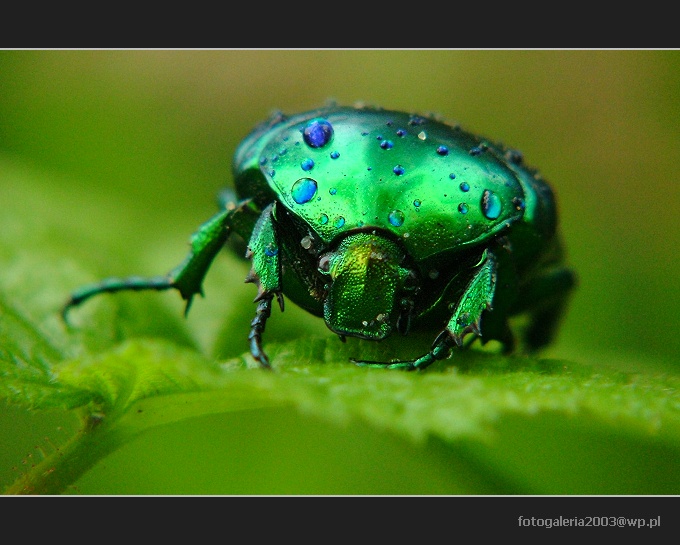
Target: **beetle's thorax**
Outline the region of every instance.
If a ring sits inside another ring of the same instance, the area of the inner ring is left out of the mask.
[[[378,340],[386,337],[396,328],[403,308],[400,303],[406,279],[412,276],[411,271],[402,266],[405,254],[397,243],[379,234],[364,232],[351,234],[343,239],[334,250],[321,256],[319,262],[320,270],[328,275],[329,279],[324,305],[324,318],[328,327],[337,334]]]

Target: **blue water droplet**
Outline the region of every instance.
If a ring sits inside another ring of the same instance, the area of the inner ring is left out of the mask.
[[[456,178],[456,174],[454,173],[450,173],[449,176],[449,178],[453,180],[454,179]]]
[[[261,157],[259,161],[259,163],[262,167],[263,166],[267,163],[267,158],[265,157]]]
[[[405,217],[403,211],[395,209],[391,211],[388,215],[388,220],[390,224],[396,227],[401,226],[404,222]]]
[[[302,161],[300,167],[301,165],[302,170],[306,171],[310,171],[314,166],[314,162],[311,158],[307,158]]]
[[[489,190],[485,190],[482,196],[481,204],[483,213],[486,218],[491,220],[496,219],[500,216],[502,206],[500,198],[496,194]]]
[[[380,143],[380,147],[383,149],[387,150],[392,148],[393,146],[393,142],[389,140],[385,140]]]
[[[323,225],[327,224],[329,219],[327,215],[325,214],[321,214],[319,218],[319,223]]]
[[[446,146],[440,145],[436,150],[437,154],[443,156],[447,156],[449,152],[449,150]]]
[[[460,203],[458,206],[458,211],[463,214],[465,214],[467,213],[469,209],[467,204],[465,203]]]
[[[266,256],[271,257],[272,257],[278,254],[278,247],[272,243],[271,243],[265,247],[264,252]]]
[[[334,226],[337,228],[344,226],[345,222],[345,218],[341,216],[339,216],[335,219],[334,224]]]
[[[339,158],[340,154],[338,151],[334,151],[330,153],[330,155],[331,159],[335,159]]]
[[[419,199],[415,199],[413,202],[413,205],[417,208],[421,206],[421,201]]]
[[[337,193],[337,189],[335,188],[330,188],[329,190],[329,194],[331,195],[335,195]]]
[[[518,211],[523,211],[525,208],[525,202],[522,198],[516,197],[514,197],[512,201],[513,204]]]
[[[303,130],[303,139],[307,145],[313,148],[319,148],[328,144],[333,136],[333,129],[331,124],[325,119],[317,119],[308,123],[308,124]]]
[[[273,177],[275,176],[276,172],[274,169],[270,169],[268,173],[270,177],[274,178]]]
[[[400,176],[404,174],[405,170],[401,165],[396,165],[393,169],[394,174],[395,174],[398,176]]]
[[[461,182],[459,186],[460,190],[464,192],[468,192],[470,188],[469,184],[466,182]]]
[[[308,178],[301,178],[294,183],[291,192],[293,198],[296,203],[301,204],[309,202],[314,196],[317,190],[317,183],[314,179]]]
[[[400,137],[402,137],[406,135],[406,131],[403,129],[398,129],[396,132],[396,134]]]

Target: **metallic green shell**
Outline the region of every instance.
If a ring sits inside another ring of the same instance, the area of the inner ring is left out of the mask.
[[[280,115],[256,128],[237,149],[234,165],[237,190],[242,198],[253,197],[263,205],[276,199],[302,220],[327,244],[351,230],[381,229],[401,239],[408,253],[417,261],[453,249],[468,247],[489,239],[521,218],[526,210],[526,200],[536,201],[536,181],[532,173],[525,170],[503,149],[458,128],[431,118],[372,108],[330,107],[287,117]],[[312,147],[304,137],[305,128],[315,121],[326,121],[333,129],[328,142],[323,137]]]

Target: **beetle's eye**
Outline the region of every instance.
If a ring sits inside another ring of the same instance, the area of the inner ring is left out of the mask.
[[[328,255],[324,255],[319,259],[318,264],[318,268],[320,272],[324,273],[328,273],[330,270],[330,258]]]

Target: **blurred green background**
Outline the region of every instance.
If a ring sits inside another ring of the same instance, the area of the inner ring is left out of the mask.
[[[49,179],[49,185],[28,198],[55,202],[50,214],[68,224],[92,224],[92,240],[106,237],[108,247],[122,247],[137,259],[114,270],[105,255],[83,254],[76,240],[71,241],[68,258],[91,262],[102,274],[163,274],[184,257],[188,235],[215,211],[217,190],[230,183],[231,157],[239,141],[274,110],[291,113],[316,107],[331,99],[344,104],[360,101],[392,109],[439,114],[464,128],[521,150],[527,163],[540,169],[557,193],[568,260],[580,278],[557,341],[544,355],[594,365],[614,362],[624,370],[678,373],[680,345],[679,232],[680,98],[680,51],[644,50],[346,50],[15,51],[0,51],[0,160],[18,171]],[[218,312],[229,290],[210,296],[223,283],[218,266],[206,282],[207,297],[194,303],[191,319],[206,329],[206,343],[219,343],[209,326],[211,313]],[[251,311],[252,290],[241,284],[246,270],[224,281],[240,292],[233,296]],[[17,432],[17,412],[9,407],[0,419],[0,437]],[[269,321],[272,338],[294,335],[280,324],[286,315]],[[322,322],[301,316],[300,333],[311,327],[326,335]],[[40,218],[27,218],[26,224],[13,227],[19,232],[39,224]],[[22,416],[26,430],[38,430],[38,423]],[[0,202],[1,209],[12,209],[14,202]],[[244,322],[243,342],[235,352],[246,351]],[[106,203],[107,215],[93,214]],[[63,287],[67,294],[76,284]]]

